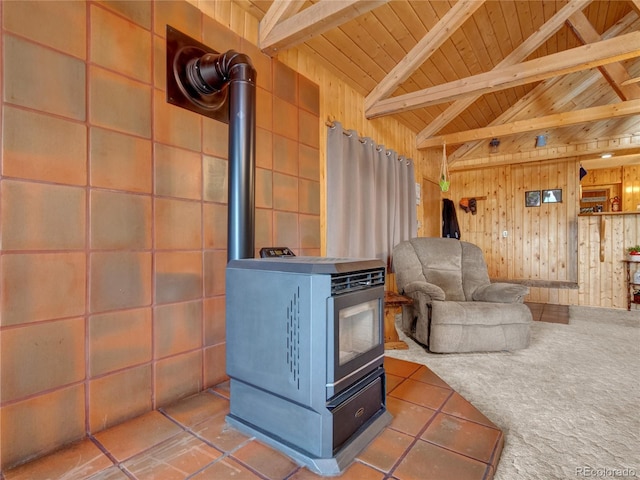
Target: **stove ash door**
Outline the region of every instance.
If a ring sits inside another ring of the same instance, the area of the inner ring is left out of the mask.
[[[336,453],[346,441],[350,439],[358,430],[369,424],[369,421],[385,412],[385,381],[384,370],[380,368],[329,402],[327,406],[333,417],[333,452]]]

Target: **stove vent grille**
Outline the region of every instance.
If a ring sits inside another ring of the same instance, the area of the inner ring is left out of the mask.
[[[291,382],[300,390],[300,337],[299,333],[300,319],[300,305],[299,301],[300,293],[300,288],[298,287],[297,292],[294,293],[287,308],[287,360],[289,371],[289,377]]]
[[[379,269],[366,270],[341,274],[333,274],[331,282],[331,294],[336,295],[351,292],[385,284],[385,271],[384,267]]]

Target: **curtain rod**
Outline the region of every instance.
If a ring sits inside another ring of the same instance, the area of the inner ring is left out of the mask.
[[[325,125],[330,128],[335,128],[335,121],[325,121]],[[366,138],[358,134],[358,139],[362,144],[366,144]],[[353,131],[343,130],[342,133],[346,136],[351,137]],[[397,160],[402,161],[403,158],[407,160],[407,164],[409,163],[409,159],[404,156],[399,155]],[[380,145],[376,145],[376,150],[379,152],[383,150],[383,149]],[[391,151],[386,149],[385,154],[387,156],[391,156]]]
[[[327,121],[326,120],[325,125],[332,129],[335,128],[335,124],[336,123]],[[344,130],[343,128],[343,135],[350,137],[352,136],[352,131]],[[366,143],[366,138],[361,136],[358,134],[358,139],[362,144]]]
[[[362,136],[357,132],[356,133],[358,136],[358,141],[363,144],[367,143],[367,138]],[[353,130],[342,130],[342,134],[350,138],[353,134]],[[331,128],[336,128],[335,122],[327,121],[323,123],[328,127]],[[376,145],[376,151],[380,152],[383,150],[381,145]],[[391,150],[387,150],[384,152],[387,157],[391,157]],[[397,158],[400,160],[400,157]]]

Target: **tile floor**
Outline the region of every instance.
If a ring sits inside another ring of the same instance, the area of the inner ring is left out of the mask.
[[[101,480],[240,479],[305,480],[322,478],[273,449],[225,425],[225,416],[228,411],[228,385],[222,384],[163,409],[152,412],[96,434],[92,437],[53,454],[4,473],[4,480],[84,479]],[[346,480],[488,480],[492,478],[500,457],[504,441],[503,433],[487,418],[425,366],[386,357],[387,385],[387,406],[393,417],[391,424],[374,440],[338,478]]]

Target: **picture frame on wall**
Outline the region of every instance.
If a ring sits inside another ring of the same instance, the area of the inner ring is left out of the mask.
[[[534,191],[526,191],[525,194],[525,206],[528,207],[539,207],[541,204],[541,192],[540,190],[536,190]]]
[[[562,203],[562,189],[550,189],[548,190],[543,190],[542,197],[542,203]]]

